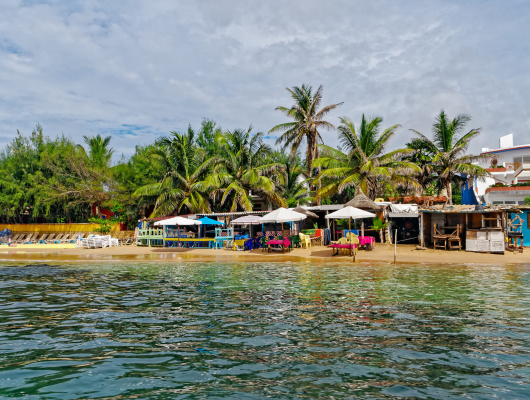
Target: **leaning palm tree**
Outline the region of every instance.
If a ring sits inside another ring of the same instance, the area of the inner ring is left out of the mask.
[[[316,198],[328,197],[342,192],[351,187],[360,187],[367,196],[373,199],[381,189],[381,183],[388,182],[394,185],[418,185],[412,174],[420,172],[420,168],[412,162],[407,161],[403,158],[415,150],[409,149],[399,149],[384,154],[385,147],[400,125],[393,125],[380,133],[380,126],[383,120],[380,116],[366,120],[364,113],[358,130],[352,121],[345,117],[340,118],[341,124],[338,128],[340,142],[346,153],[325,145],[319,145],[323,155],[314,161],[314,166],[323,168],[322,172],[315,178],[313,182],[321,181],[324,185],[317,191]]]
[[[432,163],[438,175],[442,188],[446,188],[448,201],[452,206],[452,184],[458,174],[474,177],[483,177],[488,175],[487,171],[474,163],[479,161],[488,159],[489,155],[464,155],[467,149],[471,140],[480,134],[481,128],[472,129],[468,132],[464,133],[466,124],[471,120],[470,116],[466,114],[460,114],[450,121],[443,110],[436,117],[432,127],[433,137],[432,141],[418,131],[410,129],[420,137],[415,140],[429,152],[432,158]]]
[[[280,111],[293,120],[293,122],[283,123],[272,128],[269,133],[283,131],[284,133],[277,139],[276,144],[284,143],[285,147],[291,146],[291,154],[295,155],[305,138],[307,144],[306,165],[309,177],[312,177],[313,160],[318,157],[318,143],[323,142],[318,129],[336,129],[331,123],[323,119],[329,112],[342,104],[343,102],[326,106],[319,110],[322,97],[323,86],[321,84],[314,94],[311,86],[303,85],[301,87],[285,88],[290,93],[294,103],[291,107],[278,107],[275,109]]]
[[[208,195],[213,189],[203,180],[207,173],[214,163],[218,161],[216,157],[207,158],[204,151],[195,145],[195,133],[189,128],[187,134],[180,134],[172,131],[172,136],[163,138],[158,141],[157,146],[151,154],[153,161],[159,163],[162,168],[167,171],[160,182],[146,185],[138,189],[132,195],[136,197],[156,197],[155,208],[151,216],[155,217],[169,214],[175,211],[180,212],[184,210],[191,213],[210,211]]]
[[[218,148],[219,159],[215,167],[206,180],[209,186],[218,188],[211,193],[214,198],[220,196],[221,206],[230,203],[230,211],[235,211],[239,209],[251,211],[252,207],[251,194],[258,195],[268,202],[280,206],[285,206],[285,202],[280,195],[274,182],[282,179],[280,175],[275,179],[270,178],[272,174],[281,175],[280,165],[276,163],[264,163],[271,150],[263,141],[263,132],[252,135],[252,126],[247,130],[237,129],[231,132],[221,133],[216,134],[215,141]]]

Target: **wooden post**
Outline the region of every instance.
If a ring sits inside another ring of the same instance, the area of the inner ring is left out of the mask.
[[[394,264],[396,263],[397,249],[397,229],[395,230],[394,241]]]

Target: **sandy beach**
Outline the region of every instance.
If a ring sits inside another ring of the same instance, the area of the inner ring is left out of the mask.
[[[280,252],[263,252],[259,249],[250,252],[236,251],[228,249],[195,249],[122,246],[100,249],[92,249],[76,248],[72,245],[23,245],[16,247],[0,246],[0,261],[33,262],[37,261],[70,262],[97,261],[171,262],[180,261],[211,262],[301,262],[324,263],[353,263],[352,257],[345,255],[332,256],[332,250],[322,246],[316,246],[309,249],[295,249],[284,254]],[[397,245],[397,263],[436,264],[530,264],[530,249],[522,253],[507,252],[503,254],[476,253],[461,251],[446,251],[429,249],[423,250],[417,250],[415,245]],[[360,250],[357,255],[355,263],[375,262],[394,263],[394,247],[390,245],[377,245],[373,251]]]

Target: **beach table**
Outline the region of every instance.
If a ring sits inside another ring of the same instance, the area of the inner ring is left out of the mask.
[[[362,247],[367,250],[373,250],[373,249],[375,246],[375,237],[369,236],[360,236],[358,237],[359,241],[359,247],[363,246]]]
[[[283,253],[285,252],[285,248],[289,248],[290,244],[291,246],[291,242],[289,239],[285,238],[283,239],[276,239],[270,240],[266,243],[268,247],[268,252],[270,252],[274,249],[282,250],[282,254]],[[272,246],[279,246],[277,247],[270,247]]]
[[[344,249],[349,250],[350,254],[349,253],[350,256],[355,255],[356,247],[357,249],[357,244],[340,243],[336,243],[328,246],[328,247],[333,249],[333,253],[332,256],[335,256],[339,254],[339,250]]]

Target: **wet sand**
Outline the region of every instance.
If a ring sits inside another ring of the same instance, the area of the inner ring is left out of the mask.
[[[291,262],[334,263],[353,263],[352,257],[345,255],[332,256],[332,250],[323,246],[316,246],[309,249],[295,249],[284,254],[280,252],[263,252],[259,249],[250,252],[236,251],[228,249],[196,249],[123,246],[101,249],[92,249],[74,248],[57,245],[25,245],[16,247],[0,246],[0,261],[29,262],[55,261],[68,262],[99,261],[169,262],[182,261],[207,262]],[[461,251],[446,251],[429,249],[425,250],[417,250],[415,245],[397,245],[397,263],[432,264],[530,264],[530,248],[523,253],[507,252],[503,254],[476,253]],[[379,245],[372,251],[360,250],[356,257],[355,263],[375,262],[394,263],[394,247],[390,245]]]

